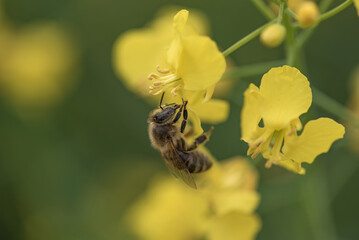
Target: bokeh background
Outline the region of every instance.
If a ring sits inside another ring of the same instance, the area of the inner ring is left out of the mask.
[[[145,101],[127,90],[114,72],[112,60],[112,46],[117,37],[126,30],[144,26],[161,7],[171,5],[198,9],[208,16],[211,26],[211,36],[223,50],[266,21],[249,1],[189,1],[138,0],[134,1],[109,0],[2,0],[0,31],[0,95],[0,239],[27,239],[31,240],[84,239],[136,239],[128,230],[123,219],[127,209],[145,190],[150,180],[159,174],[169,174],[158,152],[151,148],[147,133],[147,116],[152,107]],[[312,165],[307,167],[307,175],[303,177],[274,166],[268,170],[263,167],[264,162],[259,159],[253,161],[259,168],[261,203],[258,212],[262,218],[263,226],[257,239],[359,239],[359,155],[347,148],[349,138],[335,143],[329,153],[321,155]],[[337,16],[322,23],[315,32],[305,48],[306,67],[302,70],[308,77],[312,84],[342,104],[346,104],[350,96],[349,81],[353,71],[359,65],[359,19],[352,5]],[[240,141],[239,122],[243,91],[251,81],[259,84],[260,76],[245,76],[237,80],[233,91],[226,98],[231,104],[230,116],[227,122],[218,125],[207,146],[218,160],[246,153],[246,145]],[[284,47],[269,50],[256,39],[230,55],[234,64],[240,66],[284,58]],[[28,83],[26,89],[47,80],[59,83],[38,91],[42,97],[31,96],[19,100],[24,93],[16,94],[26,80],[39,65],[50,71],[44,73],[44,79]],[[314,105],[302,120],[326,116],[342,121]],[[46,54],[37,63],[32,60],[17,63],[16,56],[34,55],[45,49]],[[50,26],[48,33],[35,33],[40,26]],[[13,78],[22,81],[15,87],[8,83]],[[52,77],[53,71],[60,71],[60,77]],[[56,45],[53,35],[63,39]],[[335,0],[333,6],[342,2]],[[31,41],[36,43],[32,49]]]

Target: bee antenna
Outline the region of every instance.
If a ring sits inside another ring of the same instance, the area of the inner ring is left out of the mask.
[[[162,102],[164,97],[165,92],[163,92],[161,97],[159,107],[163,110],[162,106]]]

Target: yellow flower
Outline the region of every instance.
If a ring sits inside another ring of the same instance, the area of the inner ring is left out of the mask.
[[[0,82],[2,92],[20,112],[29,108],[31,109],[51,106],[59,102],[70,87],[72,78],[70,74],[74,68],[76,56],[73,45],[69,37],[63,29],[56,24],[47,23],[30,25],[17,32],[12,32],[3,43],[6,47],[0,59]]]
[[[252,84],[248,88],[245,93],[244,106],[242,110],[242,119],[241,123],[242,135],[242,139],[249,144],[248,154],[252,154],[252,158],[256,157],[260,152],[264,158],[268,159],[266,167],[270,167],[274,163],[301,174],[305,172],[301,165],[302,162],[312,163],[317,156],[322,153],[327,152],[334,141],[343,137],[345,130],[343,126],[328,118],[320,118],[316,120],[309,121],[299,137],[296,132],[301,130],[302,126],[298,116],[308,111],[312,101],[312,94],[308,79],[295,68],[287,66],[282,67],[273,68],[262,77],[260,88]],[[262,120],[263,127],[258,126]]]
[[[157,69],[159,75],[151,73],[150,78],[155,80],[151,86],[151,93],[155,95],[162,93],[165,89],[172,89],[171,92],[175,96],[177,91],[181,89],[193,91],[201,91],[206,90],[208,95],[212,95],[215,85],[220,79],[225,70],[226,64],[223,54],[219,51],[216,44],[209,38],[186,30],[188,17],[189,14],[187,10],[180,10],[175,16],[173,20],[173,27],[175,31],[174,39],[172,41],[167,52],[166,60],[162,67]]]
[[[158,179],[151,183],[150,188],[144,196],[131,207],[128,218],[129,223],[132,228],[133,232],[137,234],[141,239],[149,240],[170,239],[176,240],[195,239],[199,236],[203,235],[205,219],[208,212],[208,206],[205,200],[195,191],[183,185],[182,183],[174,181],[171,177]]]
[[[126,32],[115,41],[113,58],[115,70],[129,89],[144,97],[149,97],[149,88],[154,96],[166,91],[163,103],[182,103],[182,98],[188,101],[189,116],[194,128],[195,135],[199,135],[203,131],[201,127],[201,120],[208,123],[218,123],[227,119],[229,111],[229,104],[222,100],[210,100],[214,91],[215,85],[221,78],[226,66],[224,57],[215,44],[210,38],[201,35],[207,32],[206,22],[200,14],[194,11],[188,19],[188,10],[181,10],[173,18],[173,11],[167,11],[145,29],[133,30]],[[157,105],[160,98],[155,98]],[[151,81],[146,77],[150,76]]]
[[[144,28],[140,29],[133,29],[126,32],[117,38],[113,50],[113,57],[114,69],[127,88],[143,97],[149,97],[149,86],[153,83],[146,78],[154,70],[157,65],[163,65],[165,62],[167,52],[175,33],[173,26],[173,17],[178,10],[174,8],[166,9],[161,10],[154,21]],[[199,12],[191,10],[191,16],[188,21],[186,30],[196,32],[200,34],[208,34],[208,26],[206,18]]]
[[[221,239],[241,239],[245,240],[253,239],[259,230],[261,225],[259,217],[253,213],[259,202],[259,197],[255,190],[257,181],[257,174],[247,161],[238,157],[217,164],[198,181],[199,185],[199,191],[196,191],[177,181],[172,178],[162,178],[152,183],[145,196],[134,204],[131,208],[128,215],[129,223],[135,233],[143,239],[149,240],[156,239],[172,239],[176,240],[199,239],[203,238],[212,240]]]

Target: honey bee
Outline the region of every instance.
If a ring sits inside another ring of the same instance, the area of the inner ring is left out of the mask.
[[[163,95],[162,95],[159,108],[152,111],[149,115],[148,121],[149,125],[149,136],[154,148],[160,151],[166,165],[173,175],[178,178],[181,178],[186,184],[195,189],[197,188],[196,184],[191,174],[203,172],[209,169],[213,164],[207,155],[197,150],[198,145],[202,144],[207,141],[214,128],[212,127],[208,132],[204,133],[195,139],[189,146],[183,136],[183,133],[187,124],[188,112],[186,108],[188,101],[183,101],[181,105],[173,103],[162,106]],[[183,120],[180,127],[176,124],[182,114]]]

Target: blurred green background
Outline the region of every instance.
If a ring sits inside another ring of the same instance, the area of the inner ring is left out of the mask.
[[[112,46],[116,38],[126,30],[141,27],[154,17],[157,10],[166,5],[175,5],[201,10],[210,18],[212,37],[223,50],[266,21],[249,1],[182,1],[144,0],[130,1],[112,0],[3,0],[3,11],[6,18],[16,28],[38,21],[58,21],[67,29],[75,44],[79,55],[77,69],[73,74],[77,80],[74,86],[61,103],[34,118],[22,118],[3,96],[0,103],[0,239],[71,239],[135,239],[126,229],[122,219],[128,207],[146,188],[149,179],[161,172],[168,174],[158,152],[151,148],[147,133],[147,116],[152,107],[125,88],[113,71],[112,62]],[[335,143],[329,153],[321,155],[312,165],[308,166],[306,176],[298,176],[277,167],[268,170],[263,167],[264,162],[259,162],[261,203],[258,211],[264,224],[257,239],[359,239],[359,157],[346,148],[347,138]],[[349,95],[348,82],[352,71],[359,63],[359,19],[352,5],[337,16],[322,23],[313,35],[305,49],[307,68],[302,70],[308,77],[312,84],[341,103],[346,105]],[[231,113],[228,121],[217,126],[207,146],[219,161],[246,152],[246,145],[240,141],[239,122],[243,91],[251,81],[258,84],[260,75],[237,80],[234,91],[227,97],[231,104]],[[231,55],[233,62],[239,66],[284,58],[284,47],[273,49],[264,48],[257,38]],[[309,113],[302,117],[303,121],[321,116],[335,117],[313,105]],[[333,1],[333,7],[342,1]]]

